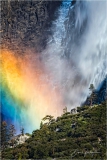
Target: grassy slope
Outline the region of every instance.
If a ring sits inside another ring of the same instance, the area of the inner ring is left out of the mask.
[[[27,158],[34,159],[50,159],[52,158],[61,159],[59,158],[66,159],[106,159],[106,108],[106,104],[105,102],[100,105],[96,106],[92,108],[88,107],[82,107],[80,112],[75,115],[72,115],[68,113],[65,114],[60,117],[57,118],[57,121],[52,120],[54,121],[49,125],[45,125],[45,123],[40,130],[37,130],[33,132],[31,138],[26,141],[27,142],[22,145],[20,145],[13,149],[6,149],[3,153],[3,157],[6,159],[22,159],[29,159]],[[56,128],[60,128],[58,132],[55,132]]]

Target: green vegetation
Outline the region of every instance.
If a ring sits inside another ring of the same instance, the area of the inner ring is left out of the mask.
[[[103,102],[102,104],[91,107],[87,106],[77,108],[77,114],[71,114],[68,112],[64,112],[64,113],[61,117],[57,117],[56,121],[52,116],[48,115],[42,119],[42,121],[40,125],[40,129],[38,130],[33,131],[33,132],[30,138],[24,143],[13,148],[7,148],[2,151],[2,159],[34,159],[51,159],[56,158],[56,160],[59,159],[106,159],[106,102]]]
[[[88,98],[90,102],[90,106],[94,105],[93,104],[93,101],[95,101],[97,97],[96,91],[93,84],[90,84],[89,91],[90,89],[90,97]]]
[[[11,140],[11,144],[13,147],[15,143],[16,143],[14,139],[12,138],[15,136],[16,132],[14,125],[11,124],[9,127],[5,121],[4,121],[2,122],[1,123],[1,146],[4,151],[5,147],[6,149],[10,140]]]

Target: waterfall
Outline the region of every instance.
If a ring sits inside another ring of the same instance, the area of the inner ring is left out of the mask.
[[[51,28],[53,34],[50,38],[48,42],[47,47],[42,53],[44,61],[45,66],[48,72],[54,87],[60,86],[60,91],[62,95],[63,99],[63,103],[70,109],[79,105],[85,100],[89,92],[89,87],[90,83],[94,84],[95,88],[98,88],[101,82],[105,78],[106,72],[106,61],[107,43],[107,39],[105,35],[107,35],[107,26],[106,19],[107,15],[106,13],[107,1],[92,1],[84,0],[86,1],[77,0],[75,4],[72,6],[72,2],[68,1],[64,1],[58,12],[59,16],[57,20],[53,24]]]

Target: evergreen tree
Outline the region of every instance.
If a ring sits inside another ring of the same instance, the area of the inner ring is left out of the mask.
[[[12,123],[9,128],[9,136],[11,140],[15,135],[16,133],[15,127]]]
[[[42,120],[40,124],[40,129],[42,129],[43,125],[43,124]]]
[[[50,122],[53,122],[54,118],[53,120],[53,116],[49,115],[47,115],[41,120],[45,121],[49,121],[47,123],[48,125],[52,123]]]
[[[8,131],[7,124],[4,120],[1,124],[1,146],[4,148],[2,149],[6,148],[7,144],[7,143],[9,139]]]
[[[24,135],[24,128],[23,127],[19,130],[21,131],[21,135]]]
[[[95,93],[94,95],[94,93],[95,89],[93,84],[90,84],[90,85],[89,89],[91,93],[90,94],[89,101],[90,99],[90,106],[92,106]]]
[[[66,106],[63,110],[63,114],[67,113],[67,108]]]
[[[9,138],[11,141],[13,147],[15,143],[14,137],[16,133],[15,127],[12,123],[9,128]]]

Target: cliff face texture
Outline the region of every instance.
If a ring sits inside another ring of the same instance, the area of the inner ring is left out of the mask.
[[[17,51],[20,49],[24,49],[26,46],[30,48],[34,48],[38,52],[45,48],[47,41],[48,38],[51,34],[50,28],[53,20],[58,17],[57,10],[59,6],[60,6],[62,2],[60,1],[51,1],[53,0],[47,1],[42,0],[40,1],[23,1],[19,0],[13,1],[9,0],[11,1],[1,1],[1,33],[2,43],[2,47],[6,49],[7,48]]]
[[[98,90],[97,103],[100,103],[106,100],[107,100],[107,75],[106,77],[102,83],[99,91]]]
[[[100,89],[95,91],[94,94],[94,96],[92,98],[92,104],[94,105],[95,104],[99,104],[106,100],[107,100],[107,75],[106,77],[101,84]],[[90,97],[88,97],[83,105],[90,105],[91,102]]]

